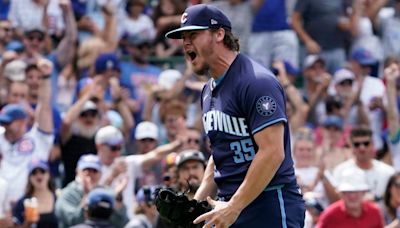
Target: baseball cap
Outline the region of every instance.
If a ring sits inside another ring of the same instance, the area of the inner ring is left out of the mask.
[[[299,72],[299,70],[295,67],[288,61],[284,60],[286,61],[283,61],[285,69],[287,74],[294,76],[297,76]]]
[[[82,155],[78,161],[77,165],[77,169],[80,170],[84,170],[89,168],[94,169],[100,172],[101,170],[102,165],[98,156],[97,155],[89,154],[85,154],[87,155]]]
[[[135,138],[138,140],[149,138],[153,139],[158,140],[158,134],[159,134],[157,125],[154,124],[154,123],[147,121],[143,121],[138,124],[135,131]]]
[[[334,73],[333,80],[334,84],[337,84],[343,81],[348,80],[352,80],[352,82],[355,78],[355,77],[352,71],[351,71],[347,69],[343,68],[338,70]]]
[[[27,65],[24,61],[20,60],[13,60],[6,65],[3,72],[4,76],[12,81],[23,81],[25,78],[25,70],[27,66]]]
[[[320,56],[316,55],[309,55],[304,59],[303,68],[306,69],[310,67],[316,63],[316,62],[320,62],[325,63],[325,62]]]
[[[41,160],[37,159],[32,159],[28,165],[29,174],[31,174],[35,169],[40,168],[46,171],[49,171],[49,167],[46,161]]]
[[[27,115],[22,105],[16,104],[7,104],[0,112],[0,123],[7,124],[9,124],[15,120],[24,119],[28,116]]]
[[[371,52],[363,48],[356,48],[358,49],[354,49],[351,53],[351,59],[359,63],[360,65],[367,66],[373,65],[377,63],[377,59],[373,56]]]
[[[82,113],[90,110],[97,111],[97,107],[95,103],[93,101],[89,100],[87,101],[86,101],[82,107],[80,112]]]
[[[95,62],[95,70],[96,74],[100,74],[103,73],[108,70],[113,70],[120,71],[120,62],[118,58],[115,54],[109,53],[103,53],[105,54],[100,54],[97,58]]]
[[[337,129],[342,129],[343,127],[343,122],[342,118],[336,115],[328,115],[323,123],[323,126],[326,127],[333,126],[339,128]]]
[[[29,36],[35,33],[40,34],[38,35],[44,36],[45,34],[45,30],[39,27],[35,28],[32,28],[28,30],[27,30],[23,33],[27,36]]]
[[[351,167],[353,168],[344,169],[342,173],[339,175],[338,184],[339,182],[338,189],[341,192],[364,191],[368,191],[369,187],[366,181],[366,179],[365,172],[360,169],[356,167]]]
[[[164,35],[168,38],[173,39],[181,39],[181,35],[183,31],[198,30],[205,30],[211,28],[223,28],[229,31],[231,30],[231,22],[224,13],[214,6],[210,5],[202,4],[199,4],[188,7],[184,12],[181,17],[181,27],[177,29],[173,30]]]
[[[206,161],[205,157],[202,152],[195,150],[184,150],[186,151],[182,151],[177,157],[176,156],[175,163],[178,168],[180,166],[187,161],[191,160],[198,161],[204,164],[205,166],[206,162]]]
[[[98,207],[106,209],[113,209],[115,201],[114,193],[110,192],[112,191],[102,187],[98,187],[90,191],[87,197],[87,205],[90,207]]]
[[[182,77],[182,73],[180,71],[172,69],[168,69],[161,72],[158,78],[158,84],[162,87],[168,90],[172,89],[175,83]]]
[[[115,145],[119,145],[123,143],[124,139],[123,135],[119,129],[113,126],[109,125],[104,127],[103,127],[98,130],[95,136],[95,143],[98,144],[104,144],[113,146]]]

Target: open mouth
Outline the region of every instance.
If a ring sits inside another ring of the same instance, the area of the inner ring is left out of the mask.
[[[192,63],[195,59],[196,59],[197,55],[194,51],[189,51],[188,50],[187,55],[189,58]]]

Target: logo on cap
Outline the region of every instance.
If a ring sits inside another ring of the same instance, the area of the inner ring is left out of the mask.
[[[211,26],[212,25],[218,24],[218,21],[214,20],[216,19],[211,19],[210,24],[211,22]]]
[[[181,23],[184,24],[187,20],[188,14],[186,11],[184,14],[183,12],[181,19]]]
[[[106,63],[106,68],[108,69],[112,69],[114,65],[114,64],[112,60],[108,60]]]

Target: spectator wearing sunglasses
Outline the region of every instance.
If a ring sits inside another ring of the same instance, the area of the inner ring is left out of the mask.
[[[85,154],[92,154],[96,152],[94,138],[97,131],[101,126],[101,116],[97,105],[91,100],[98,89],[96,87],[96,83],[93,83],[73,105],[64,116],[60,132],[61,144],[61,159],[64,166],[65,173],[63,182],[63,186],[66,186],[67,184],[75,179],[75,169],[79,158]]]
[[[29,227],[34,226],[39,228],[42,227],[51,227],[58,228],[58,221],[56,216],[54,212],[55,210],[56,195],[55,194],[55,187],[50,174],[49,169],[47,162],[41,160],[33,159],[28,166],[29,172],[28,182],[26,188],[24,196],[20,199],[18,201],[13,209],[13,222],[16,227]],[[24,201],[32,197],[36,197],[38,204],[39,220],[37,221],[32,220],[25,212]]]
[[[90,197],[89,193],[96,188],[100,186],[100,181],[102,174],[102,165],[100,159],[97,155],[88,154],[82,156],[77,163],[76,176],[75,180],[67,185],[60,193],[56,203],[56,214],[59,220],[59,227],[64,228],[83,223],[85,219],[85,208]],[[110,219],[111,224],[115,227],[123,227],[128,221],[126,214],[126,209],[120,200],[116,199],[115,206]],[[117,190],[115,188],[115,194],[118,195],[121,189]]]
[[[354,157],[340,164],[334,169],[333,175],[335,181],[338,181],[343,172],[346,170],[354,168],[358,168],[364,171],[367,181],[368,186],[371,194],[372,199],[379,201],[383,198],[384,192],[390,177],[395,172],[394,168],[382,162],[375,159],[376,152],[374,146],[372,138],[372,131],[369,127],[361,125],[355,127],[351,130],[350,139],[351,146]]]

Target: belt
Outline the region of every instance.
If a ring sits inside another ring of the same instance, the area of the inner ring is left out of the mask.
[[[263,191],[265,192],[281,189],[287,185],[291,185],[289,184],[282,184],[280,185],[275,185],[266,187]],[[230,200],[233,195],[230,195],[226,196],[219,196],[218,199],[220,201],[225,201],[225,202]]]

